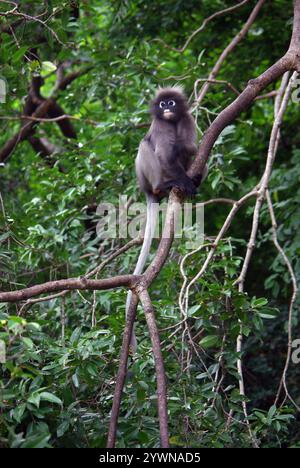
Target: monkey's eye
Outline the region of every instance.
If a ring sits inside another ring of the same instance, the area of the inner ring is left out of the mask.
[[[161,108],[164,108],[166,105],[165,101],[161,101],[159,104],[160,109]]]
[[[176,104],[174,100],[169,100],[168,103],[169,108],[170,107],[174,107]]]

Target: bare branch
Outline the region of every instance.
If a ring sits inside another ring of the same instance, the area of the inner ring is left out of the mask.
[[[200,27],[191,34],[185,43],[181,48],[174,48],[168,45],[163,41],[161,39],[157,39],[157,41],[161,42],[164,46],[173,51],[181,53],[185,51],[185,50],[196,35],[198,35],[206,26],[209,22],[215,18],[231,12],[236,10],[247,3],[248,3],[249,0],[242,0],[237,4],[227,8],[220,11],[218,11],[213,14],[205,19]]]
[[[229,82],[225,80],[221,80],[206,78],[200,78],[195,81],[194,88],[194,93],[196,104],[197,107],[198,97],[198,90],[197,92],[198,84],[201,83],[206,83],[215,84],[226,85],[226,87],[239,96],[240,94],[240,92]]]
[[[100,265],[95,268],[84,275],[85,277],[86,278],[90,278],[92,276],[99,274],[99,273],[106,265],[110,263],[116,258],[131,248],[131,247],[139,245],[142,243],[142,238],[135,238],[128,242],[128,243],[117,250],[110,255],[106,259],[102,261]]]
[[[168,256],[174,237],[174,229],[176,216],[180,208],[180,204],[182,201],[182,195],[177,189],[173,189],[170,195],[168,203],[164,227],[159,245],[155,256],[153,260],[149,266],[146,270],[143,276],[143,285],[150,285],[154,280],[157,276],[162,268]]]
[[[41,297],[34,299],[30,299],[25,302],[22,306],[18,312],[19,317],[21,315],[22,315],[25,308],[29,308],[31,305],[42,302],[46,302],[57,298],[63,297],[70,292],[67,290],[65,290],[58,293],[52,294],[47,296]]]
[[[255,20],[259,12],[266,0],[259,0],[250,15],[246,22],[238,34],[234,37],[230,43],[224,50],[218,59],[209,75],[208,79],[211,80],[215,79],[223,63],[227,57],[245,36],[248,32],[250,28]],[[208,81],[203,86],[197,99],[197,103],[200,104],[205,96],[209,88],[210,84]]]
[[[265,170],[257,194],[257,198],[253,216],[252,228],[247,250],[240,275],[236,282],[239,286],[240,291],[243,291],[244,283],[249,266],[253,250],[255,246],[256,238],[259,222],[259,215],[265,196],[271,174],[272,169],[280,136],[280,128],[292,89],[294,81],[297,75],[296,71],[287,87],[287,81],[288,75],[284,76],[282,81],[284,86],[277,98],[279,100],[281,99],[283,91],[285,91],[278,113],[275,115],[275,119],[271,133],[269,147]]]
[[[143,289],[139,294],[140,299],[144,310],[150,336],[152,344],[152,348],[155,362],[157,381],[158,410],[159,416],[161,446],[163,448],[169,448],[168,420],[167,405],[167,389],[163,358],[161,350],[159,334],[155,319],[155,315],[151,300],[147,290]]]
[[[185,307],[186,312],[188,309],[188,305],[189,291],[194,284],[203,276],[215,254],[217,247],[229,228],[235,216],[241,207],[251,198],[257,194],[257,190],[255,189],[250,192],[234,203],[224,223],[215,240],[211,246],[210,250],[202,267],[198,273],[189,283],[186,288],[185,294],[181,293],[181,307]]]
[[[120,409],[121,399],[126,377],[127,373],[127,367],[131,338],[134,324],[136,316],[136,312],[138,303],[138,299],[137,294],[133,293],[129,309],[127,314],[126,323],[120,355],[119,365],[114,394],[110,421],[107,442],[107,448],[114,448],[115,446],[117,427],[119,413]]]
[[[7,292],[0,292],[0,302],[16,302],[25,300],[42,294],[60,291],[71,290],[105,290],[120,287],[126,287],[133,288],[140,278],[141,277],[133,275],[124,275],[105,279],[95,280],[91,280],[84,277],[78,278],[74,278],[52,281],[15,291]]]
[[[94,126],[97,126],[101,123],[94,120],[90,119],[83,118],[78,116],[73,116],[69,114],[62,114],[57,117],[51,118],[44,118],[42,117],[38,118],[31,115],[30,116],[26,115],[12,116],[0,116],[0,120],[6,120],[17,121],[21,119],[25,119],[29,121],[45,123],[52,123],[59,122],[66,119],[71,120],[82,121],[90,124]],[[146,124],[143,126],[148,127],[149,125],[150,124]]]
[[[245,279],[247,274],[250,262],[255,245],[259,223],[259,218],[262,205],[264,201],[266,192],[271,174],[273,164],[278,146],[278,142],[280,137],[280,128],[288,103],[292,89],[294,80],[297,75],[296,71],[288,84],[289,73],[285,74],[282,79],[282,83],[274,104],[275,114],[275,118],[271,134],[268,153],[265,170],[257,194],[256,203],[253,216],[251,234],[240,275],[234,284],[238,284],[239,292],[243,292]],[[239,319],[240,327],[240,332],[237,338],[236,350],[240,357],[237,360],[237,369],[239,376],[239,381],[240,395],[245,397],[245,388],[243,374],[241,352],[242,354],[243,332],[243,324]],[[250,437],[253,443],[254,447],[258,447],[257,442],[252,432],[248,418],[247,403],[243,400],[242,405]]]
[[[269,85],[274,82],[287,71],[300,69],[300,57],[299,53],[300,47],[300,0],[294,0],[294,24],[291,42],[287,53],[268,69],[257,78],[249,81],[247,86],[241,94],[228,106],[220,113],[212,123],[204,135],[199,147],[196,159],[189,171],[189,175],[194,179],[196,183],[199,182],[199,174],[202,174],[213,146],[221,132],[239,116],[244,111],[251,105],[256,97],[260,95],[263,90]]]
[[[297,296],[298,292],[298,288],[296,276],[291,263],[285,252],[279,243],[277,233],[277,224],[274,210],[270,194],[267,189],[266,195],[268,206],[270,216],[272,225],[272,232],[273,242],[275,246],[283,260],[288,270],[291,279],[292,285],[292,295],[290,300],[288,316],[288,338],[287,355],[280,383],[275,400],[274,404],[277,405],[279,400],[282,388],[283,386],[287,396],[297,409],[300,412],[300,407],[296,403],[289,393],[287,386],[287,374],[291,358],[292,348],[292,328],[293,310],[294,306]]]
[[[255,99],[255,101],[267,99],[272,98],[277,96],[277,91],[273,90],[275,91],[272,91],[268,93],[266,93],[262,95],[257,96]]]
[[[39,105],[31,116],[30,120],[26,114],[26,120],[21,128],[19,132],[9,139],[4,146],[0,151],[0,162],[5,162],[10,155],[15,149],[18,144],[28,138],[32,131],[34,127],[40,119],[45,117],[49,112],[52,108],[57,109],[57,105],[55,101],[56,95],[58,92],[63,90],[73,81],[80,76],[87,72],[91,67],[79,71],[73,72],[66,76],[60,83],[59,88],[54,91],[51,97],[45,100],[41,100],[39,103],[39,98],[37,95],[36,98]]]
[[[7,17],[5,18],[12,17],[17,17],[28,21],[32,21],[36,22],[40,24],[49,31],[59,44],[65,47],[67,46],[59,39],[59,38],[56,32],[47,24],[46,19],[45,21],[39,18],[43,15],[31,16],[25,13],[19,11],[19,6],[18,4],[14,2],[10,2],[2,0],[1,3],[5,3],[9,4],[14,5],[14,8],[5,12],[0,12],[0,16]],[[45,13],[42,14],[44,15]]]

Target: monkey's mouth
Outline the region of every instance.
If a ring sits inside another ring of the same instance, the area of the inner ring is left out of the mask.
[[[165,117],[163,118],[170,119],[174,116],[174,113],[168,109],[164,109],[163,115]]]

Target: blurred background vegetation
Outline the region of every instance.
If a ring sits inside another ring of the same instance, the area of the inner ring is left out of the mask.
[[[164,46],[180,47],[206,17],[235,3],[221,0],[118,0],[62,1],[22,1],[20,11],[40,19],[48,25],[29,18],[1,16],[0,74],[8,83],[6,102],[0,104],[0,149],[17,132],[32,77],[40,74],[44,79],[40,94],[46,99],[53,91],[57,67],[63,62],[66,74],[79,70],[86,70],[65,89],[57,93],[57,101],[65,113],[72,115],[76,138],[66,138],[55,122],[41,122],[35,129],[35,138],[45,138],[55,146],[55,152],[46,156],[34,149],[28,140],[20,142],[0,166],[0,290],[13,290],[51,280],[82,275],[123,244],[125,240],[103,241],[95,236],[96,206],[103,201],[118,204],[119,193],[143,202],[135,180],[134,161],[139,141],[144,135],[149,121],[148,103],[157,85],[182,84],[192,103],[195,80],[206,77],[222,51],[243,25],[256,2],[252,1],[234,12],[214,19],[191,42],[182,54]],[[244,326],[244,375],[251,428],[262,447],[299,447],[299,415],[289,400],[275,408],[274,402],[287,352],[287,318],[291,289],[290,276],[272,243],[268,208],[263,209],[258,241],[246,281],[245,294],[240,294],[233,284],[239,273],[251,228],[253,205],[251,201],[240,211],[205,276],[195,285],[190,298],[189,320],[198,353],[191,349],[192,358],[187,367],[181,364],[181,330],[172,336],[170,330],[161,332],[169,391],[169,412],[171,444],[178,447],[249,447],[251,443],[245,422],[238,387],[235,343],[241,319]],[[104,447],[124,324],[125,290],[101,292],[73,292],[62,297],[24,307],[19,304],[0,304],[0,339],[6,343],[7,361],[0,367],[0,446],[5,447]],[[257,184],[263,172],[273,118],[273,98],[258,101],[221,135],[211,153],[209,176],[194,201],[201,202],[218,197],[238,199]],[[228,80],[240,91],[287,50],[291,33],[292,8],[289,0],[275,0],[265,4],[246,37],[223,64],[217,79]],[[140,310],[137,328],[138,352],[130,364],[130,373],[122,402],[118,438],[118,447],[158,447],[159,443],[154,366],[145,319]],[[290,103],[285,117],[280,145],[270,187],[279,226],[279,238],[299,279],[300,155],[299,105]],[[185,243],[178,239],[174,244],[169,260],[151,290],[160,329],[179,323],[178,295],[182,282],[179,267],[180,258],[186,253]],[[215,116],[236,97],[225,85],[212,85],[196,114],[200,137]],[[212,204],[205,207],[205,234],[211,238],[217,234],[229,211],[228,205]],[[101,275],[105,277],[132,272],[139,248],[135,247],[109,264]],[[291,363],[288,375],[289,392],[300,406],[299,386],[300,367]],[[197,273],[206,257],[202,250],[188,262],[188,277]],[[297,301],[293,321],[295,338],[300,338]],[[216,375],[223,375],[222,385],[216,390]],[[4,12],[13,7],[0,1],[0,11]],[[93,310],[97,326],[92,326]],[[279,87],[277,82],[267,92]]]

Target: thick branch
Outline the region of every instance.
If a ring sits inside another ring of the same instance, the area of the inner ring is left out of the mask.
[[[170,195],[167,210],[165,223],[162,235],[155,257],[147,269],[144,274],[144,279],[145,285],[149,286],[158,275],[164,264],[168,256],[174,237],[174,231],[176,215],[177,212],[180,207],[181,200],[180,193],[175,189],[173,189]]]
[[[288,70],[300,70],[300,0],[294,0],[294,21],[292,37],[289,49],[286,54],[261,75],[255,79],[249,81],[247,86],[243,92],[227,107],[218,115],[204,135],[199,147],[197,156],[188,174],[194,178],[196,183],[199,183],[199,177],[202,173],[214,144],[222,131],[238,117],[243,111],[247,110],[257,96],[269,85],[274,82]]]
[[[155,318],[155,314],[148,291],[146,290],[142,290],[139,295],[144,310],[150,336],[151,340],[153,353],[155,362],[157,382],[158,409],[159,417],[160,430],[161,448],[168,448],[169,446],[168,424],[167,403],[167,386],[163,358],[161,350],[159,334]]]
[[[300,4],[299,0],[294,0],[294,13],[293,28],[291,42],[289,47],[289,51],[293,54],[295,55],[295,65],[299,67],[300,53]],[[297,71],[300,72],[299,68],[297,68]]]
[[[43,138],[43,137],[39,138],[32,135],[28,137],[28,140],[35,152],[40,154],[45,158],[49,157],[53,152],[57,149],[55,145],[50,142],[47,138]]]
[[[80,278],[74,278],[52,281],[15,291],[7,292],[0,292],[0,302],[15,302],[25,300],[37,296],[41,294],[67,290],[105,290],[120,287],[134,287],[137,282],[140,278],[139,276],[131,275],[121,275],[116,277],[98,280],[91,280],[84,277]]]
[[[33,127],[37,124],[33,120],[23,125],[20,131],[7,141],[3,148],[1,149],[0,154],[0,162],[5,162],[8,157],[19,143],[27,138],[31,134]],[[39,105],[37,109],[34,113],[33,116],[37,118],[42,117],[47,114],[49,109],[53,102],[52,99],[48,99],[40,105]]]
[[[5,162],[6,160],[18,144],[22,141],[28,138],[31,134],[33,129],[38,123],[38,119],[50,115],[55,116],[64,114],[63,110],[57,105],[55,100],[57,91],[64,91],[70,83],[87,72],[90,68],[90,67],[83,70],[79,70],[71,73],[59,81],[53,96],[45,100],[39,104],[32,116],[34,119],[25,121],[19,132],[9,139],[0,151],[0,162]],[[31,87],[29,99],[36,101],[38,100],[38,96],[36,96],[36,89]],[[63,130],[67,124],[65,119],[59,123]],[[76,136],[74,132],[68,128],[68,136],[72,137]]]
[[[112,408],[109,428],[107,442],[107,448],[114,448],[115,446],[118,418],[120,409],[121,399],[127,373],[127,365],[130,345],[133,328],[135,320],[138,302],[138,298],[136,294],[133,293],[132,298],[126,319],[126,325],[123,337],[122,348],[121,347],[119,366],[116,382]]]
[[[236,98],[234,102],[224,109],[213,122],[207,131],[204,135],[199,147],[197,156],[188,174],[196,180],[203,171],[215,142],[223,130],[230,124],[244,111],[249,107],[257,96],[270,84],[275,81],[287,71],[293,69],[295,61],[294,60],[294,56],[288,53],[257,78],[249,81],[247,86],[240,96]]]

